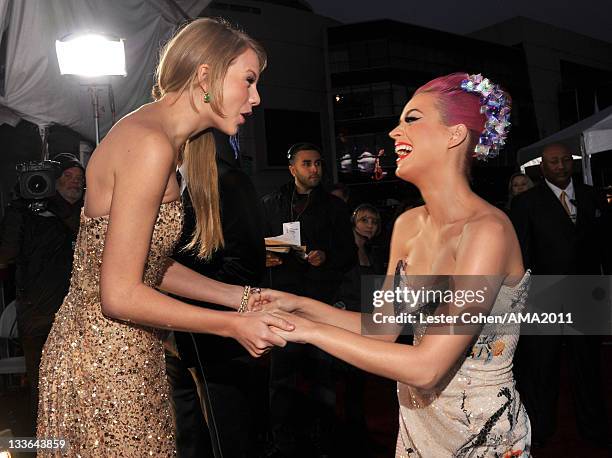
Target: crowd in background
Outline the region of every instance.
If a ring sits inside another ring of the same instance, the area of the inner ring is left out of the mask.
[[[205,263],[178,249],[176,255],[182,262],[204,274],[227,282],[260,284],[316,298],[341,308],[358,312],[369,305],[361,302],[361,280],[363,275],[384,275],[387,269],[390,236],[395,218],[406,210],[424,204],[418,196],[392,206],[370,203],[344,183],[336,183],[328,192],[322,185],[323,171],[320,148],[310,143],[295,144],[287,155],[292,181],[259,202],[249,177],[243,173],[226,137],[216,134],[225,248]],[[264,362],[253,360],[236,342],[211,335],[174,332],[165,358],[178,422],[177,441],[179,456],[205,456],[212,444],[207,429],[198,392],[206,385],[220,441],[229,456],[252,456],[253,450],[265,456],[332,456],[342,434],[355,434],[360,440],[347,441],[360,456],[368,456],[370,444],[365,407],[365,373],[310,346],[290,344],[284,350],[274,350]],[[38,361],[53,318],[67,290],[73,245],[77,230],[84,185],[82,165],[69,153],[56,156],[60,163],[56,194],[44,212],[33,213],[22,198],[11,202],[0,227],[2,263],[17,262],[16,301],[20,339],[27,363],[31,418],[29,435],[33,433],[36,418]],[[308,251],[281,255],[265,251],[263,236],[280,235],[284,221],[300,221],[302,241]],[[574,364],[587,361],[595,382],[588,384],[577,405],[604,406],[599,397],[596,341],[591,340],[590,345]],[[518,196],[537,187],[527,174],[516,172],[509,178],[507,201],[500,205],[511,216]],[[535,393],[524,397],[533,416],[544,422],[541,442],[549,438],[554,429],[533,404],[539,395],[537,387],[522,387]],[[193,216],[188,194],[183,192],[186,220],[181,245],[185,245],[193,229]],[[545,157],[539,186],[558,173]],[[588,415],[578,415],[579,429],[595,434]],[[571,164],[560,162],[565,179],[572,179]],[[342,412],[335,396],[338,385],[343,390]],[[532,375],[533,371],[522,359],[517,366]],[[534,379],[519,376],[519,383],[527,384]],[[547,408],[554,409],[555,390]],[[516,358],[524,358],[531,353],[523,350]],[[237,434],[248,440],[233,441]],[[562,149],[558,155],[563,157],[570,153]],[[558,361],[550,370],[558,371]],[[575,213],[577,201],[572,198]]]

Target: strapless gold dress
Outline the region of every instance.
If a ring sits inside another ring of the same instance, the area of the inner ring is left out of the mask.
[[[37,438],[64,439],[70,444],[65,456],[78,457],[166,457],[175,455],[175,429],[166,376],[164,350],[161,331],[104,317],[101,311],[99,280],[108,216],[89,218],[82,213],[69,292],[55,318],[53,327],[44,348],[40,367],[39,402]],[[182,228],[182,206],[180,200],[162,204],[153,231],[150,249],[144,272],[144,283],[154,288],[159,285]],[[52,455],[53,451],[39,451],[38,457]]]

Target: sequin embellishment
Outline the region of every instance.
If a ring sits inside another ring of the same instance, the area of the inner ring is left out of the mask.
[[[154,329],[129,324],[103,316],[100,303],[99,282],[104,241],[108,223],[108,216],[89,218],[82,213],[80,230],[76,248],[70,290],[55,318],[53,327],[45,346],[40,367],[38,437],[66,439],[70,445],[67,456],[76,457],[140,457],[147,456],[166,457],[175,455],[175,432],[165,368],[164,350],[160,332]],[[162,204],[153,231],[150,249],[144,272],[144,283],[152,287],[159,285],[167,264],[167,256],[172,252],[182,229],[182,205],[180,200]]]

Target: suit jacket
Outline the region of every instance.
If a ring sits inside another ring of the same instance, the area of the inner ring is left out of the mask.
[[[265,250],[259,201],[253,184],[249,177],[232,163],[230,158],[217,157],[217,163],[219,178],[221,221],[225,244],[223,248],[215,252],[209,260],[198,260],[194,253],[181,251],[181,248],[187,244],[195,226],[195,215],[188,191],[183,191],[184,221],[181,238],[173,256],[180,263],[212,279],[231,284],[256,286],[260,284],[265,268]],[[193,334],[204,365],[228,362],[232,358],[248,355],[247,351],[235,340],[209,334]],[[188,333],[176,332],[175,335],[181,358],[189,365],[194,367],[196,362],[191,338]],[[199,306],[220,310],[230,310],[219,305],[181,299]]]
[[[570,219],[559,200],[547,184],[543,181],[531,189],[519,195],[513,199],[510,213],[521,247],[525,267],[531,269],[533,274],[545,275],[600,274],[604,259],[603,254],[604,212],[603,204],[592,187],[574,182],[577,217],[575,225]]]

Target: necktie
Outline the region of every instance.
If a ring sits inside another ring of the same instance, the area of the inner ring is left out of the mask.
[[[567,195],[565,191],[562,191],[560,194],[559,198],[564,209],[568,215],[573,221],[572,214],[567,203]]]

